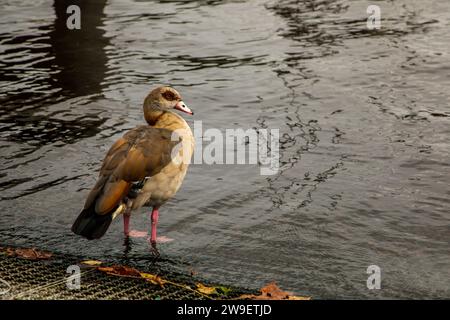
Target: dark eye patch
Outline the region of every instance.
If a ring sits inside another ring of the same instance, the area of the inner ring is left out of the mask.
[[[165,99],[169,101],[173,101],[177,99],[176,94],[171,91],[168,90],[164,92],[163,91],[162,95]]]

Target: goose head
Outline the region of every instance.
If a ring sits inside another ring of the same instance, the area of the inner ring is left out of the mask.
[[[156,113],[161,113],[175,109],[188,114],[193,115],[193,111],[184,103],[179,92],[172,88],[167,86],[163,86],[153,89],[148,95],[144,101],[144,114],[146,118],[153,118],[149,115]]]

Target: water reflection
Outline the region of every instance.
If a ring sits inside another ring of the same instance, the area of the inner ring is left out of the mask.
[[[106,4],[106,0],[101,0],[91,1],[87,0],[77,1],[77,5],[81,8],[81,29],[68,30],[66,25],[67,17],[69,16],[66,12],[68,6],[72,5],[75,2],[71,0],[55,0],[54,5],[56,16],[52,30],[49,34],[51,47],[55,60],[51,62],[56,64],[59,72],[54,75],[55,84],[63,90],[62,94],[66,96],[81,96],[99,93],[102,89],[102,82],[107,71],[107,57],[105,51],[105,47],[109,44],[109,40],[105,36],[105,32],[102,28],[105,15],[104,10]]]
[[[56,17],[51,25],[36,26],[37,31],[29,35],[16,35],[3,42],[4,45],[13,45],[2,53],[12,58],[3,61],[5,73],[2,80],[10,82],[9,89],[0,99],[2,107],[0,111],[0,135],[10,141],[25,142],[37,146],[58,141],[71,143],[82,138],[94,135],[98,132],[98,128],[106,119],[93,115],[86,116],[78,110],[74,112],[67,105],[51,112],[46,111],[47,106],[75,97],[92,95],[101,93],[103,80],[107,71],[107,59],[105,48],[109,42],[102,29],[106,0],[98,1],[78,1],[81,11],[81,30],[68,30],[66,26],[67,15],[66,8],[74,2],[69,0],[58,1],[53,4]],[[34,73],[26,72],[33,67]],[[19,61],[15,57],[22,57]]]

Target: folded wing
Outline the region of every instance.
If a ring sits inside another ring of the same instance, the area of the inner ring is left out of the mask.
[[[171,157],[173,149],[181,140],[172,141],[172,130],[147,126],[140,126],[130,131],[112,145],[103,162],[96,185],[89,194],[82,211],[72,227],[73,231],[90,239],[101,237],[106,231],[112,219],[112,215],[121,204],[128,193],[133,182],[141,181],[158,173],[172,161]]]

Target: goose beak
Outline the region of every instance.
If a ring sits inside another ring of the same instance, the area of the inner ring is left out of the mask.
[[[194,114],[192,110],[182,101],[179,101],[175,106],[174,108],[181,111],[189,114],[192,115]]]

